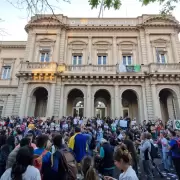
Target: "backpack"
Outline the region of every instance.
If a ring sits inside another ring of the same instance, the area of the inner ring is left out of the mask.
[[[92,136],[92,139],[90,144],[89,147],[91,150],[94,150],[96,146],[96,140],[94,136]]]
[[[72,153],[66,149],[62,149],[64,150],[59,150],[62,156],[62,160],[64,165],[64,168],[67,173],[67,180],[76,180],[77,178],[78,171],[76,161]]]
[[[44,150],[41,155],[36,155],[35,153],[34,158],[33,164],[35,168],[36,167],[41,173],[42,165],[42,160],[43,158],[47,153],[49,151],[45,150]]]
[[[150,142],[151,146],[151,150],[150,155],[152,159],[159,158],[158,151],[158,150],[154,145],[154,144]]]

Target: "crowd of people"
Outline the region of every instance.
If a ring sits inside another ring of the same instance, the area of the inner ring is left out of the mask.
[[[0,119],[0,180],[60,180],[74,180],[78,179],[89,180],[94,180],[98,179],[111,180],[117,179],[122,180],[137,180],[145,177],[149,180],[154,179],[156,175],[155,171],[159,172],[159,176],[164,177],[162,171],[156,161],[156,159],[161,158],[164,172],[169,173],[176,172],[178,178],[180,179],[180,149],[180,134],[178,130],[173,129],[173,122],[171,119],[165,124],[159,119],[155,121],[148,121],[144,120],[142,124],[138,124],[135,117],[132,121],[129,117],[112,119],[107,117],[103,119],[97,118],[91,118],[89,119],[77,117],[63,117],[60,121],[54,120],[54,117],[43,120],[40,118],[26,117],[22,118],[16,117],[8,117]],[[142,178],[139,172],[139,164],[144,172]]]

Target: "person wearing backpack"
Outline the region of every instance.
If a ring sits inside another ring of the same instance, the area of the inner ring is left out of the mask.
[[[41,135],[37,137],[36,141],[37,149],[34,150],[34,163],[33,163],[36,168],[39,169],[39,170],[41,174],[42,179],[45,180],[49,180],[49,175],[51,171],[51,153],[49,151],[51,145],[49,143],[49,139],[47,135]]]
[[[151,152],[151,144],[149,140],[147,138],[147,133],[142,133],[141,138],[141,145],[139,146],[140,152],[140,156],[144,170],[144,172],[147,176],[147,180],[153,180],[152,167],[150,152]]]
[[[49,179],[56,180],[75,180],[77,176],[77,169],[75,157],[73,155],[66,147],[67,146],[62,143],[62,136],[60,135],[56,135],[53,139],[53,143],[55,148],[55,152],[52,154],[51,161],[51,172],[49,175]]]
[[[172,156],[172,160],[177,174],[179,179],[180,179],[180,141],[177,137],[175,132],[171,130],[169,130],[170,135],[170,139],[171,139],[169,143],[169,149],[171,152]]]

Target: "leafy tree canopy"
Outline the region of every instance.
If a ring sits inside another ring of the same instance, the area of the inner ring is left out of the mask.
[[[178,2],[179,4],[180,2],[180,0],[138,0],[143,3],[141,4],[144,5],[150,5],[148,4],[157,2],[162,6],[161,13],[164,14],[170,14],[175,8]],[[121,5],[121,0],[103,0],[104,7],[104,8],[111,9],[109,8],[114,8],[116,10],[120,9]],[[97,8],[100,4],[101,6],[102,0],[89,0],[89,3],[92,9],[95,8]]]

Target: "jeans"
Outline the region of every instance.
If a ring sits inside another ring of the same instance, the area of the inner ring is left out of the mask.
[[[153,180],[152,167],[152,165],[151,160],[143,160],[143,164],[144,172],[147,176],[147,180]]]
[[[170,170],[170,160],[168,154],[168,152],[162,152],[163,156],[163,159],[164,169],[169,170]]]

